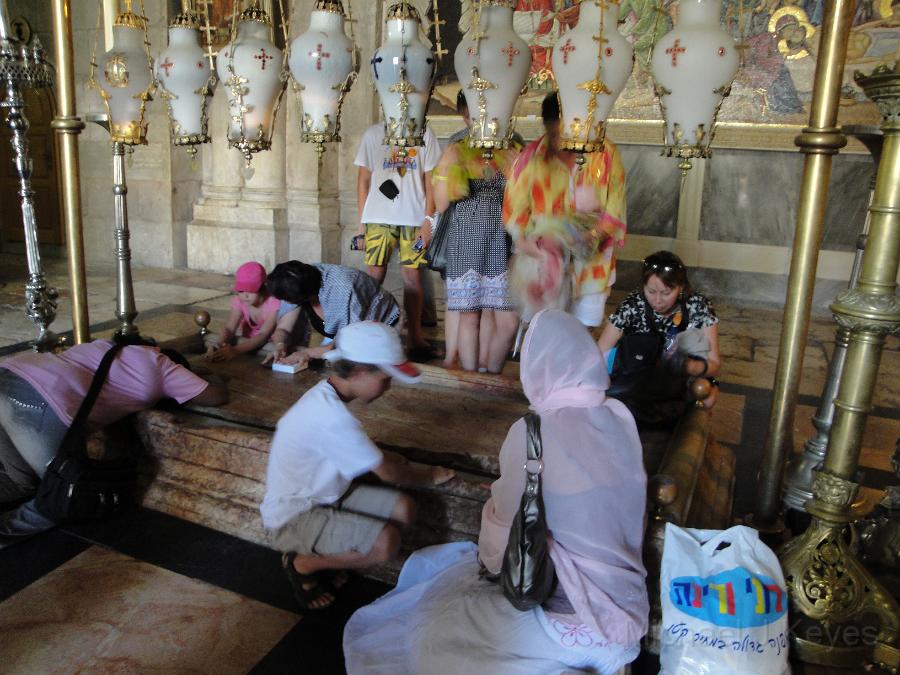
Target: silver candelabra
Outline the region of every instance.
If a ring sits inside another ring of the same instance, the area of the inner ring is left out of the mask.
[[[4,95],[0,108],[6,109],[7,123],[12,132],[12,144],[19,181],[19,195],[21,202],[28,268],[28,278],[25,288],[26,316],[38,326],[38,334],[32,345],[35,350],[46,351],[58,347],[61,341],[49,328],[56,316],[58,292],[47,284],[42,268],[34,203],[34,192],[31,184],[32,166],[27,135],[29,123],[24,113],[23,89],[48,87],[52,85],[53,72],[40,41],[36,37],[31,45],[24,44],[11,36],[6,0],[0,0],[0,82]]]

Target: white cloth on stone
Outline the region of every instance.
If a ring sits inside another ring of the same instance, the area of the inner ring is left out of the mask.
[[[567,624],[549,619],[540,608],[523,613],[515,609],[503,595],[497,583],[479,578],[475,545],[468,541],[425,548],[416,552],[406,561],[395,589],[372,604],[358,610],[346,625],[344,635],[345,666],[349,675],[418,675],[429,673],[444,675],[469,675],[473,673],[501,673],[505,675],[561,674],[571,672],[614,673],[638,656],[639,648],[605,644],[586,626]]]

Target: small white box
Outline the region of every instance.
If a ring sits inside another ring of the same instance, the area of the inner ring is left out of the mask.
[[[272,364],[272,370],[276,372],[280,372],[292,374],[295,374],[304,370],[307,368],[307,364],[296,363],[294,364],[277,363],[278,362]]]

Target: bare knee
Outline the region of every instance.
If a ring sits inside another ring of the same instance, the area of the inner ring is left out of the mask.
[[[477,312],[462,312],[459,316],[460,325],[469,328],[479,326],[480,322],[480,314]]]
[[[391,514],[390,519],[395,522],[406,528],[410,527],[414,524],[416,516],[416,505],[414,500],[409,496],[405,494],[401,494],[398,499]]]
[[[371,562],[374,564],[389,562],[397,557],[399,551],[401,540],[401,535],[399,529],[395,526],[391,524],[386,524],[379,534],[368,556]]]
[[[422,291],[422,283],[421,270],[418,268],[402,267],[402,277],[404,286],[407,290]]]

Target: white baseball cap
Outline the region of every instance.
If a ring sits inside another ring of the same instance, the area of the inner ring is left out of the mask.
[[[405,383],[418,383],[421,379],[421,372],[406,357],[397,331],[388,325],[373,321],[363,321],[350,324],[340,329],[334,339],[335,348],[323,355],[325,359],[331,361],[346,360],[358,363],[376,365],[383,371]]]

